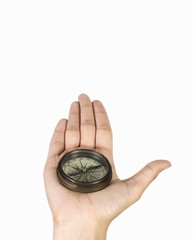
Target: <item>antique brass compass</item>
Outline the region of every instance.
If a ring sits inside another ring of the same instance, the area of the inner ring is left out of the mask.
[[[88,193],[89,192],[94,192],[102,189],[106,187],[110,183],[112,176],[112,171],[111,166],[109,162],[105,156],[100,153],[93,150],[87,149],[77,149],[66,153],[60,160],[58,164],[57,171],[57,175],[60,183],[64,186],[70,189],[75,191]]]

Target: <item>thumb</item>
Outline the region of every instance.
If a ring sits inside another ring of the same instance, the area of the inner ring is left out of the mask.
[[[171,165],[171,163],[169,161],[165,160],[156,160],[147,164],[147,165],[134,175],[131,178],[123,180],[127,186],[127,188],[129,192],[129,203],[128,201],[129,206],[138,200],[139,200],[145,190],[150,184],[159,174],[162,171],[170,167]]]

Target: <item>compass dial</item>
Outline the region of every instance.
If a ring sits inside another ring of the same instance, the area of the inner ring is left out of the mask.
[[[77,181],[82,182],[90,182],[97,181],[101,179],[106,175],[107,171],[107,170],[104,165],[97,161],[91,158],[85,157],[76,157],[78,158],[71,159],[65,162],[62,166],[62,168],[65,174],[69,177]]]

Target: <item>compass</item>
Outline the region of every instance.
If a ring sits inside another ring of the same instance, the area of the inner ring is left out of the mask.
[[[105,156],[98,152],[93,150],[87,149],[77,149],[69,152],[64,155],[60,160],[57,167],[57,174],[59,182],[64,186],[70,189],[75,191],[88,193],[89,192],[94,192],[102,189],[106,187],[110,183],[112,176],[112,171],[111,166],[109,162]]]

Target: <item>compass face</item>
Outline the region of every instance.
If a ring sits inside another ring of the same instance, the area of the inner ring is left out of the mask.
[[[65,154],[60,160],[58,164],[57,171],[57,176],[60,183],[64,186],[72,190],[82,192],[92,192],[100,190],[106,187],[110,183],[112,176],[112,171],[111,166],[106,157],[100,153],[93,150],[87,149],[75,149]]]
[[[94,159],[86,157],[78,157],[69,160],[62,164],[62,169],[67,176],[77,181],[82,182],[90,182],[97,181],[101,179],[107,174],[107,170],[103,164],[102,164],[98,161]]]

